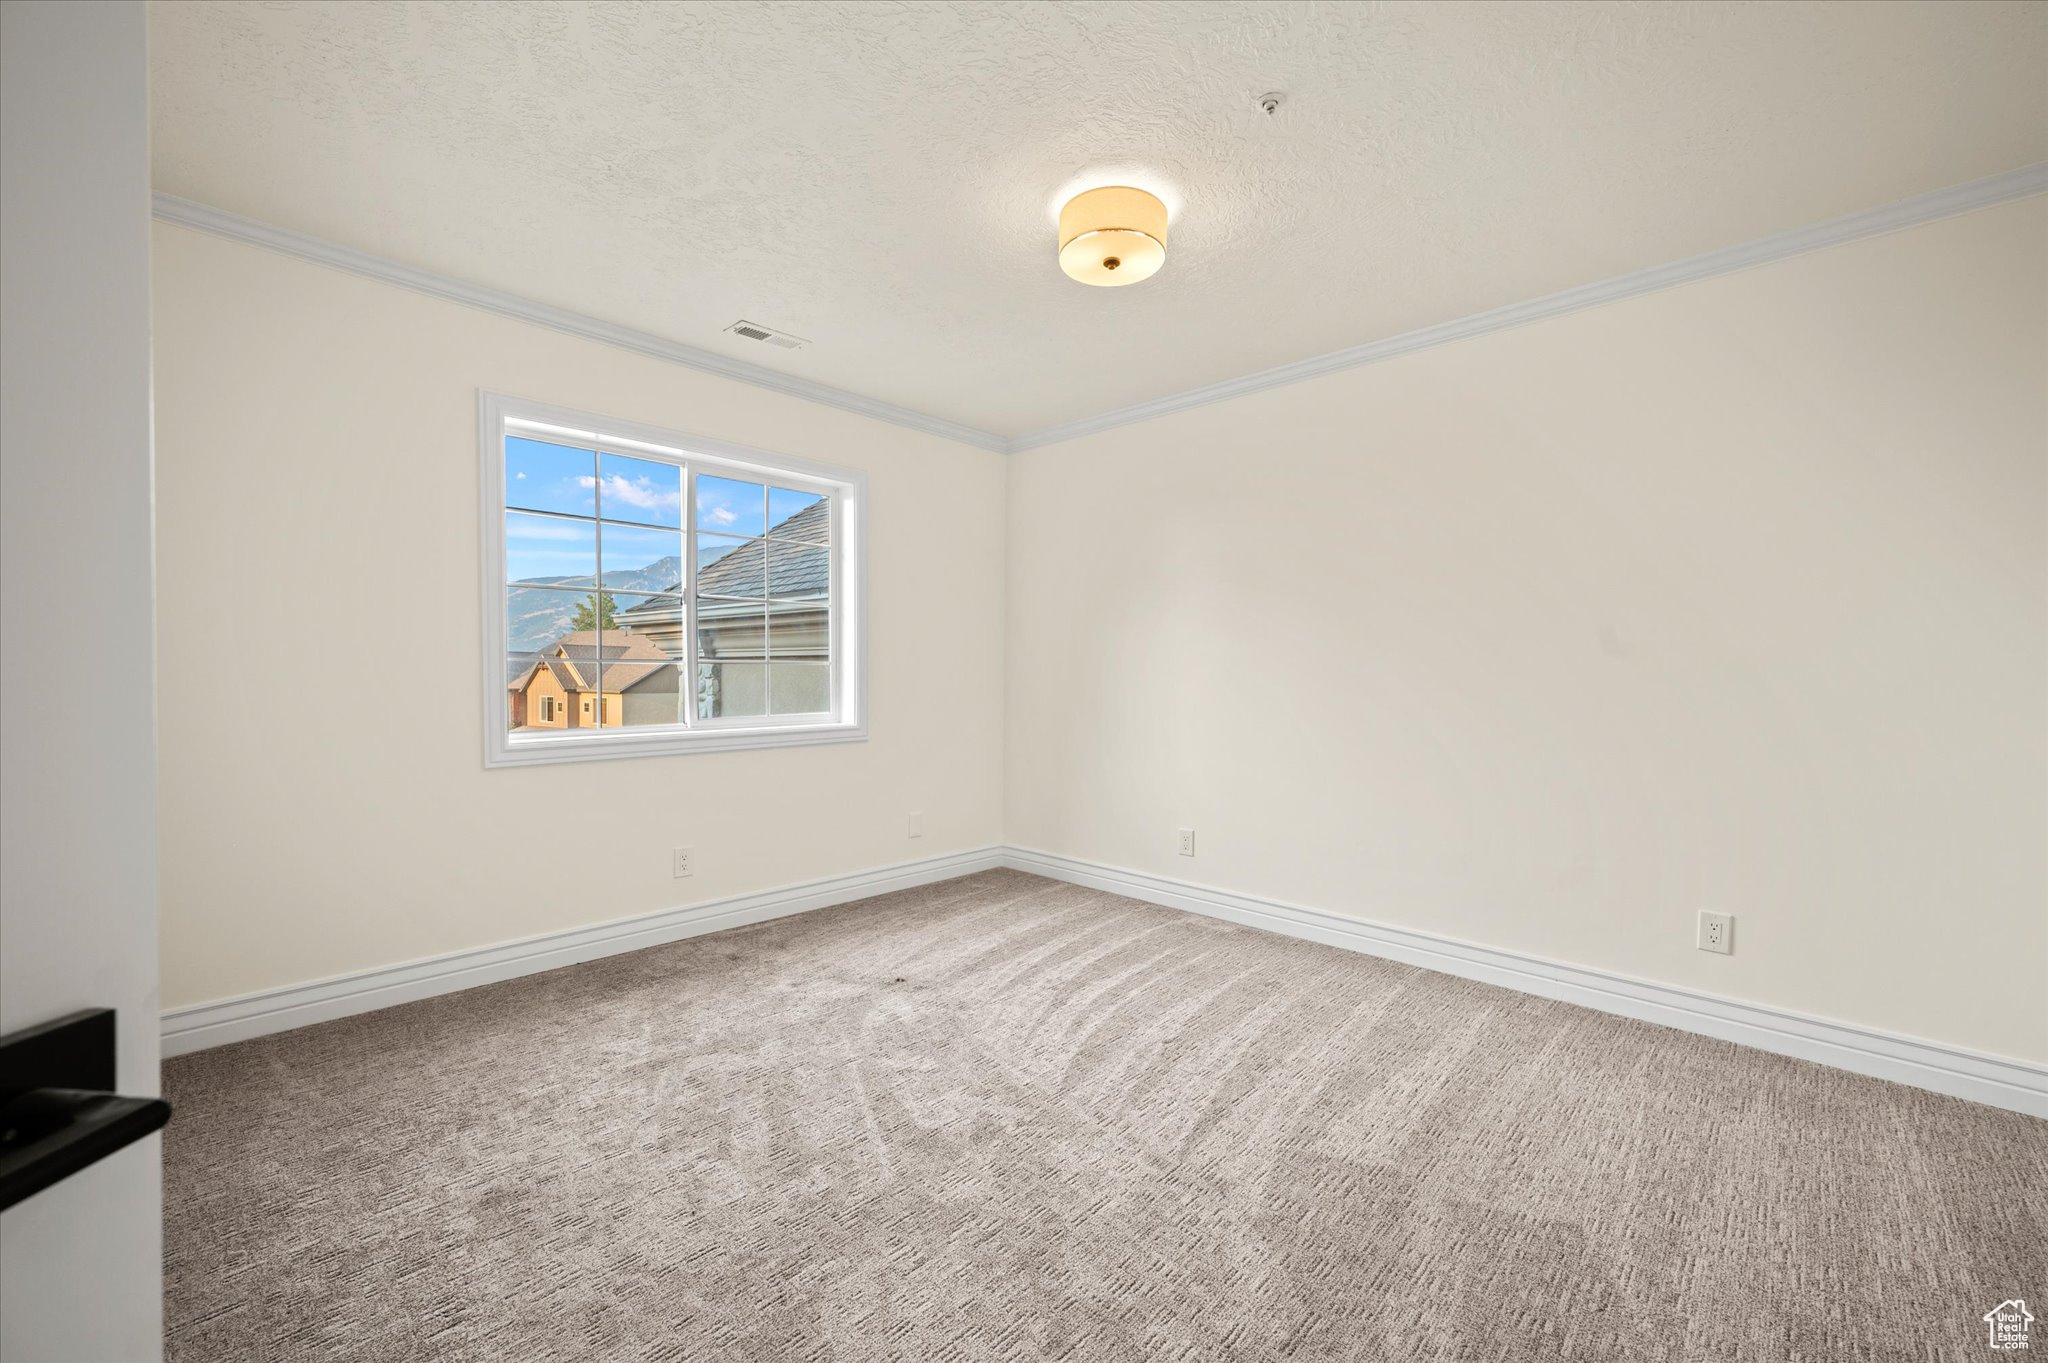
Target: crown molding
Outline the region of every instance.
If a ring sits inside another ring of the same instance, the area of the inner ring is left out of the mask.
[[[1308,379],[1730,273],[1871,236],[1893,232],[2048,191],[2048,161],[1819,223],[1357,346],[1343,349],[1017,436],[1008,442],[1009,453],[1021,452]]]
[[[384,282],[423,294],[562,332],[998,453],[1007,453],[1009,441],[992,433],[581,314],[373,255],[316,237],[281,228],[159,191],[153,195],[153,216],[158,219]]]
[[[2048,162],[2041,162],[1861,212],[1514,304],[1009,438],[528,299],[397,262],[160,192],[152,197],[156,218],[455,302],[998,453],[1017,453],[1502,330],[1537,322],[2048,192]]]

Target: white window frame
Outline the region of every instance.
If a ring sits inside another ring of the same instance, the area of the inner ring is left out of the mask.
[[[698,752],[865,741],[866,675],[866,476],[852,470],[488,392],[479,392],[479,417],[485,766],[502,767]],[[683,721],[675,725],[585,729],[515,734],[509,732],[506,607],[504,441],[511,433],[632,458],[677,464],[683,469],[684,601],[687,654],[679,690]],[[696,718],[697,673],[695,480],[698,470],[824,494],[833,500],[828,627],[831,709],[822,715]]]

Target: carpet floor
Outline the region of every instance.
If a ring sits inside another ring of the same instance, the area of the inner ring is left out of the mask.
[[[166,1063],[166,1328],[173,1363],[309,1360],[845,1360],[1742,1360],[1947,1359],[1985,1356],[1983,1313],[2010,1297],[2048,1298],[2048,1122],[1010,871],[996,871],[201,1052]]]

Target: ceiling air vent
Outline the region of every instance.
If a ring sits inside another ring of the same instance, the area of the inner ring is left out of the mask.
[[[753,341],[765,342],[771,345],[788,350],[802,349],[810,343],[803,338],[775,330],[747,320],[740,320],[724,329],[728,332]]]

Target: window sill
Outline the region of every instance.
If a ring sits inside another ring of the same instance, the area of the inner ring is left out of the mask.
[[[575,734],[561,737],[492,735],[485,754],[486,768],[513,767],[697,753],[864,742],[867,737],[866,724],[839,724],[704,728],[656,733]]]

